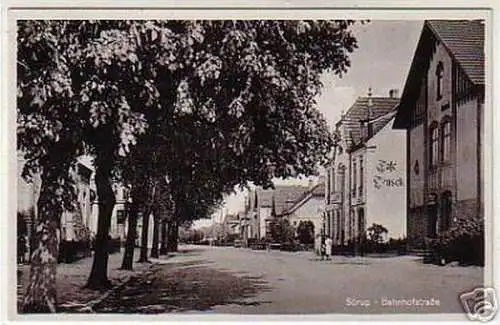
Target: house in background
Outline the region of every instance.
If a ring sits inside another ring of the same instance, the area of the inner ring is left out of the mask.
[[[91,177],[93,170],[91,165],[85,165],[81,159],[71,171],[77,189],[76,193],[77,197],[77,209],[74,211],[64,211],[61,218],[61,240],[72,241],[77,241],[90,235],[91,213],[91,203],[90,199],[91,193]]]
[[[324,199],[325,191],[325,185],[324,181],[320,181],[319,183],[313,186],[296,199],[294,203],[289,208],[282,212],[281,217],[287,218],[291,225],[297,228],[301,221],[311,221],[314,226],[314,235],[319,234],[323,226]]]
[[[112,239],[119,239],[122,243],[126,240],[127,228],[126,224],[127,210],[126,204],[130,198],[129,189],[125,186],[119,183],[113,183],[112,186],[115,197],[115,203],[112,214],[110,225],[109,234]],[[98,226],[98,213],[99,203],[94,180],[94,175],[93,173],[91,182],[92,198],[92,214],[90,228],[94,236],[97,232]]]
[[[426,237],[435,237],[438,233],[447,229],[459,218],[470,218],[476,216],[483,217],[483,156],[484,142],[482,134],[484,132],[485,34],[484,22],[476,20],[472,21],[458,20],[431,20],[425,21],[405,85],[394,127],[407,130],[408,210],[407,216],[408,240],[410,247],[423,249]]]
[[[395,110],[399,102],[396,90],[391,90],[388,97],[372,97],[370,89],[368,96],[358,98],[336,125],[335,133],[338,140],[333,149],[333,156],[326,170],[325,203],[325,234],[332,238],[334,245],[346,245],[349,240],[353,240],[365,232],[372,223],[383,224],[389,231],[388,237],[399,237],[404,236],[405,198],[404,168],[405,164],[404,132],[393,130],[390,126],[394,118]],[[390,165],[390,176],[387,169],[382,172],[376,169],[387,168],[386,164]]]
[[[406,133],[401,130],[392,129],[396,112],[392,111],[373,121],[376,132],[366,139],[363,151],[366,167],[365,187],[366,191],[364,199],[365,205],[365,211],[364,230],[375,224],[383,225],[389,231],[386,235],[387,239],[391,238],[398,239],[406,238],[406,208],[407,204],[406,197],[407,192],[406,171]]]
[[[75,182],[76,190],[76,209],[73,211],[64,211],[61,217],[60,224],[60,240],[65,241],[79,241],[87,238],[92,224],[91,203],[91,175],[93,170],[89,160],[84,157],[79,157],[75,165],[69,171],[71,176]],[[18,152],[17,163],[17,208],[18,218],[22,218],[17,223],[23,226],[25,233],[17,236],[26,236],[27,240],[28,246],[32,247],[37,216],[37,204],[40,192],[41,180],[40,175],[33,175],[31,183],[26,181],[21,176],[25,161],[21,152]],[[28,254],[32,253],[30,248]]]
[[[281,216],[296,203],[297,200],[311,189],[307,186],[290,186],[278,185],[273,189],[268,189],[256,188],[248,193],[247,199],[245,223],[243,227],[247,232],[243,232],[247,239],[261,239],[270,235],[271,228],[270,225],[274,218],[272,211],[274,206],[276,216]]]
[[[239,218],[241,213],[238,213],[234,214],[226,214],[224,217],[222,225],[224,235],[227,236],[234,238],[239,236],[240,234],[240,222]]]

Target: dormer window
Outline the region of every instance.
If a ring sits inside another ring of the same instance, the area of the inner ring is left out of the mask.
[[[436,92],[437,100],[439,100],[443,97],[444,83],[443,77],[444,73],[444,69],[443,64],[442,62],[439,62],[436,69],[436,81],[437,83],[436,88]]]

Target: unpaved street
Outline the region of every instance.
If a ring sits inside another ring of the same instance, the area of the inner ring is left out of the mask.
[[[98,306],[97,312],[130,312],[134,313],[195,312],[250,314],[382,313],[464,313],[458,298],[459,294],[481,285],[483,268],[477,267],[461,267],[424,265],[418,257],[406,256],[381,258],[361,257],[334,257],[332,261],[319,261],[309,252],[255,251],[241,248],[197,246],[181,246],[181,251],[174,256],[162,261],[143,276],[135,279]]]

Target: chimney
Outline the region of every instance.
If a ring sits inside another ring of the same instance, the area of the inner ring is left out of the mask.
[[[389,92],[389,97],[392,98],[398,98],[399,94],[399,93],[398,89],[390,89]]]
[[[362,132],[362,137],[363,139],[370,138],[373,134],[373,127],[372,123],[373,115],[372,108],[373,104],[372,95],[372,89],[371,86],[368,90],[368,95],[367,112],[367,116],[366,120],[361,120]]]

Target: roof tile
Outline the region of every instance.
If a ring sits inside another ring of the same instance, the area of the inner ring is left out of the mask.
[[[342,124],[345,128],[344,130],[347,137],[347,141],[353,144],[359,143],[362,139],[362,130],[361,121],[368,119],[369,111],[368,107],[369,97],[359,97],[347,112],[342,119]],[[377,119],[395,110],[396,107],[399,102],[399,98],[385,97],[372,97],[371,115],[371,119]],[[381,119],[374,123],[373,134],[375,134],[383,128],[390,119]]]
[[[275,208],[277,215],[282,214],[286,210],[290,208],[296,201],[299,198],[306,192],[310,189],[306,186],[275,186],[275,189],[257,189],[257,196],[259,205],[262,207],[272,208],[272,204],[273,196],[275,201]],[[250,197],[254,197],[253,193]]]
[[[452,54],[473,83],[478,84],[484,84],[485,72],[484,66],[485,54],[485,26],[483,21],[477,20],[428,20],[427,23],[430,27]]]

